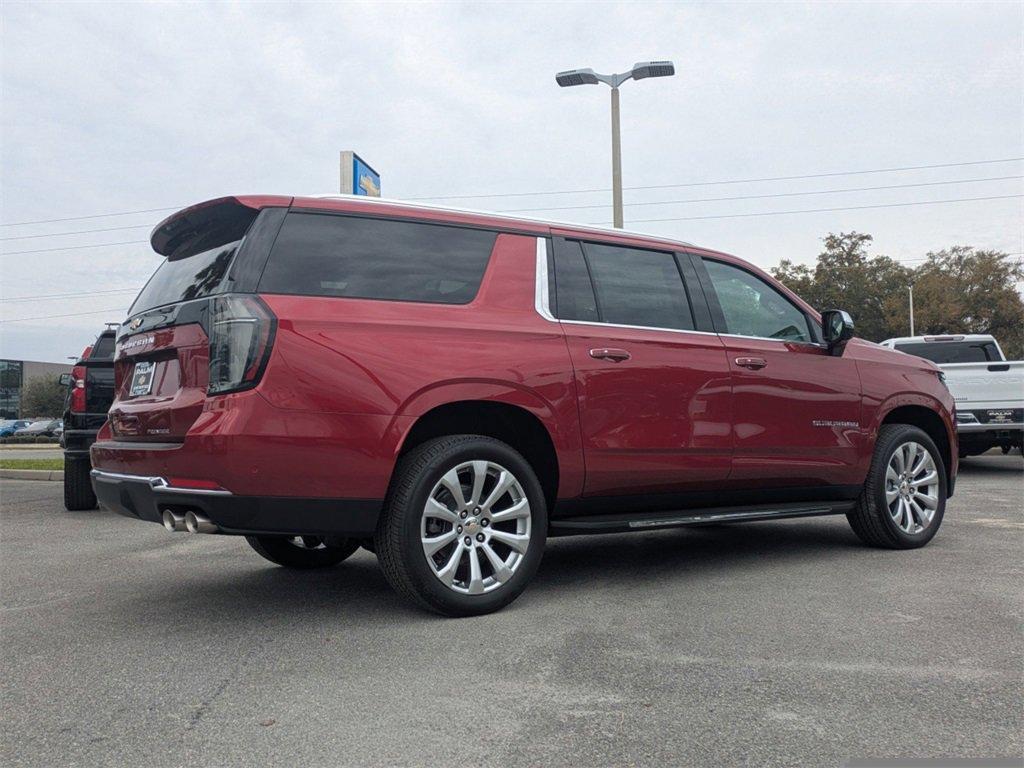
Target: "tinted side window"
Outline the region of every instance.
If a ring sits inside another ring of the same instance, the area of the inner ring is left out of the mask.
[[[683,282],[673,254],[601,244],[585,243],[583,247],[595,287],[601,321],[608,323],[685,330],[693,330],[695,326]]]
[[[555,258],[555,315],[561,319],[597,322],[599,318],[594,290],[579,242],[568,241],[557,246]]]
[[[497,236],[496,232],[439,225],[331,215],[291,213],[287,216],[275,243],[257,290],[277,293],[457,304],[470,303],[477,293]]]
[[[729,334],[784,340],[808,342],[812,341],[807,319],[803,312],[765,281],[744,270],[722,262],[704,259],[704,263],[724,315],[727,328],[725,332]]]

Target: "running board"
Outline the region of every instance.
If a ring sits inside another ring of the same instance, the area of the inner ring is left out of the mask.
[[[699,525],[769,520],[839,514],[844,514],[853,509],[856,503],[851,501],[803,503],[696,509],[655,514],[651,513],[577,516],[551,520],[551,535],[565,535],[636,531]]]

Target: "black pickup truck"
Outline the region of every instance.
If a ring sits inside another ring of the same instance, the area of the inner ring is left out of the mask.
[[[89,450],[104,422],[114,397],[114,356],[116,329],[109,328],[101,332],[94,344],[84,350],[81,358],[75,364],[70,375],[66,374],[61,378],[69,387],[65,400],[64,418],[64,431],[61,441],[64,452],[64,501],[67,511],[96,509],[97,501],[92,488],[90,476],[91,466]]]

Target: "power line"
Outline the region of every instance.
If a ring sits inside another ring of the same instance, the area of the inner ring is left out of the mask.
[[[149,240],[138,240],[134,241],[124,241],[112,243],[104,243],[88,245],[67,246],[63,247],[43,249],[16,251],[10,251],[0,252],[0,256],[4,256],[24,254],[42,253],[60,251],[84,249],[90,248],[109,247],[134,244],[149,243]]]
[[[755,217],[809,213],[828,212],[903,207],[976,201],[981,201],[1018,198],[1024,197],[1024,194],[1007,195],[911,202],[842,207],[762,212],[720,215],[666,218],[650,219],[635,219],[630,223],[643,223],[666,222]],[[606,225],[610,222],[587,222],[596,225]]]
[[[3,298],[3,303],[11,303],[32,300],[58,298],[88,298],[95,295],[114,294],[134,292],[138,292],[140,288],[128,288],[122,289],[82,292],[84,291],[65,293],[8,297]]]
[[[785,176],[683,183],[676,184],[623,187],[628,190],[662,189],[793,180],[907,171],[997,164],[1022,161],[1022,157],[1012,158],[872,169]],[[417,201],[542,196],[607,192],[611,188],[597,188],[509,193],[500,193],[404,198],[410,201]],[[81,216],[54,218],[50,219],[0,223],[0,226],[23,226],[48,223],[53,223],[156,212],[178,210],[184,206],[165,207],[101,213]]]
[[[890,172],[983,165],[1022,161],[1024,157],[1002,159],[886,168],[800,175],[684,183],[680,184],[652,185],[624,187],[625,190],[666,189],[673,188],[778,181],[783,181]],[[503,197],[514,197],[609,192],[611,188],[596,188],[591,189],[559,190],[555,191],[438,196],[432,197],[411,197],[406,200],[430,200],[473,199]]]
[[[778,198],[854,192],[917,188],[954,184],[975,183],[1008,180],[1021,180],[1024,176],[1018,175],[968,179],[863,187],[783,193],[674,200],[626,203],[626,207],[662,205]],[[128,226],[91,229],[56,233],[19,236],[0,237],[0,241],[33,239],[149,228],[154,225],[132,225]],[[499,209],[496,213],[510,213],[539,211],[600,209],[607,208],[609,204],[592,204],[587,205],[508,209]]]
[[[891,185],[796,192],[707,198],[626,203],[626,207],[710,202],[792,197],[867,191],[914,188],[967,183],[1023,179],[1024,175],[928,182],[909,184]],[[578,210],[610,207],[610,204],[563,206],[536,208],[504,209],[495,212],[500,213],[563,210]]]
[[[144,209],[129,211],[113,212],[71,217],[56,218],[52,219],[17,222],[5,223],[0,223],[0,226],[24,226],[36,224],[55,223],[69,221],[75,221],[99,218],[127,215],[175,210],[180,210],[183,206],[176,206],[172,207],[168,207]]]
[[[71,317],[76,317],[90,315],[108,313],[125,313],[127,309],[105,309],[88,312],[69,313],[63,314],[11,319],[4,320],[0,320],[0,323],[8,323],[47,319]]]
[[[121,231],[125,230],[151,228],[154,225],[144,224],[142,225],[136,225],[116,227],[81,230],[76,231],[42,234],[18,236],[0,237],[0,241],[42,238],[85,234],[101,232]]]

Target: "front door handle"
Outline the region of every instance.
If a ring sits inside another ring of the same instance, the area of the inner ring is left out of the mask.
[[[611,348],[595,348],[588,351],[592,358],[606,360],[614,362],[620,362],[630,359],[631,356],[629,352],[623,349]]]
[[[767,362],[764,358],[754,357],[739,357],[735,359],[736,365],[753,370],[759,370],[767,366]]]

